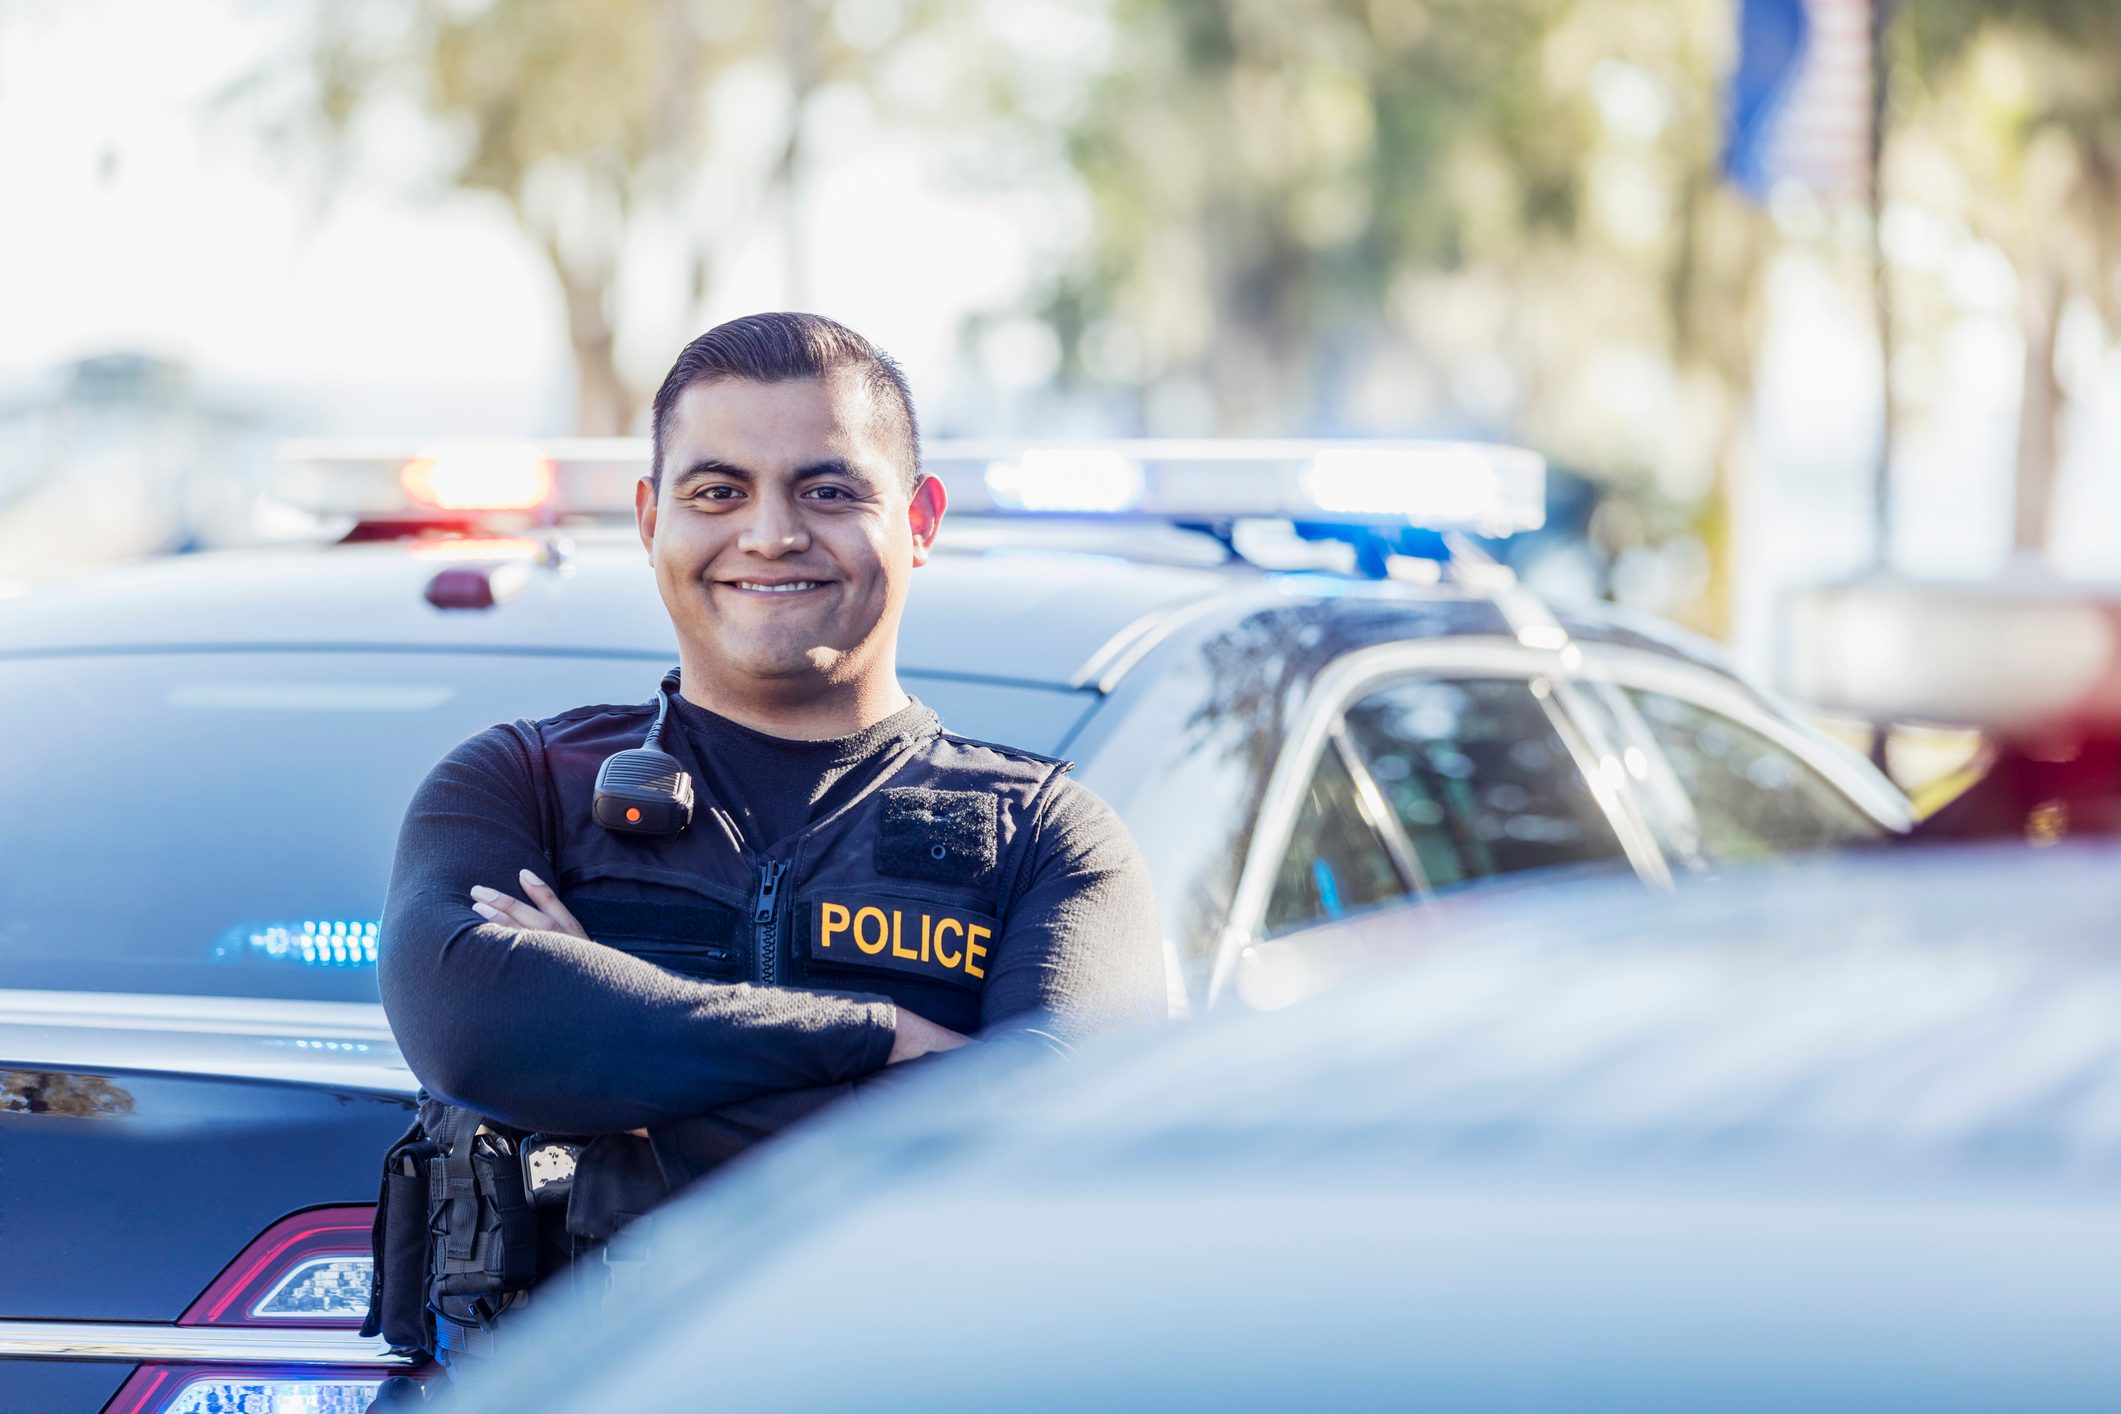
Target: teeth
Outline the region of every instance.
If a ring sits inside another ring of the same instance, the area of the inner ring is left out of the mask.
[[[759,592],[794,592],[819,587],[820,582],[808,581],[799,581],[780,584],[763,584],[742,581],[737,582],[738,588]]]

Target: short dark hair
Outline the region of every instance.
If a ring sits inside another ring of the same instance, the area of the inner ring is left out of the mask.
[[[829,318],[810,313],[776,312],[745,316],[722,323],[694,339],[683,349],[656,393],[653,403],[651,482],[658,486],[669,420],[682,393],[693,384],[738,379],[766,383],[822,378],[845,369],[859,376],[884,415],[903,421],[906,483],[910,490],[920,479],[919,431],[910,388],[898,363],[858,333]]]

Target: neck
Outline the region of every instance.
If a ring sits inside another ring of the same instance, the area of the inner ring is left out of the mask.
[[[681,694],[686,701],[758,732],[794,740],[822,740],[853,735],[904,709],[910,703],[893,670],[868,674],[853,683],[821,683],[815,679],[782,679],[730,682],[712,673],[689,652],[681,651]]]

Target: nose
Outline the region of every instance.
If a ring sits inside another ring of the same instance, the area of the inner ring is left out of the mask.
[[[799,510],[785,498],[777,495],[760,496],[738,537],[737,547],[740,552],[770,560],[809,549],[810,537]]]

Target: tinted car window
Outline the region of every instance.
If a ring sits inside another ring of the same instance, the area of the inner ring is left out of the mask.
[[[1345,716],[1350,736],[1406,833],[1428,884],[1436,889],[1518,871],[1621,862],[1624,852],[1608,820],[1530,684],[1518,679],[1412,679],[1394,684],[1354,705]]]
[[[1301,807],[1266,910],[1265,930],[1275,933],[1401,897],[1406,891],[1388,853],[1361,813],[1353,780],[1336,752],[1329,748],[1320,757]]]
[[[0,660],[0,721],[10,748],[0,755],[0,986],[374,1001],[374,941],[398,825],[413,790],[435,761],[461,739],[495,722],[592,703],[646,701],[664,665],[660,660],[498,654],[202,652]],[[907,685],[958,731],[1049,753],[1088,700],[1077,694],[908,677]]]
[[[1630,688],[1625,693],[1641,714],[1691,802],[1700,853],[1711,862],[1746,862],[1787,853],[1877,839],[1885,830],[1812,767],[1762,734],[1697,704],[1665,694]]]

